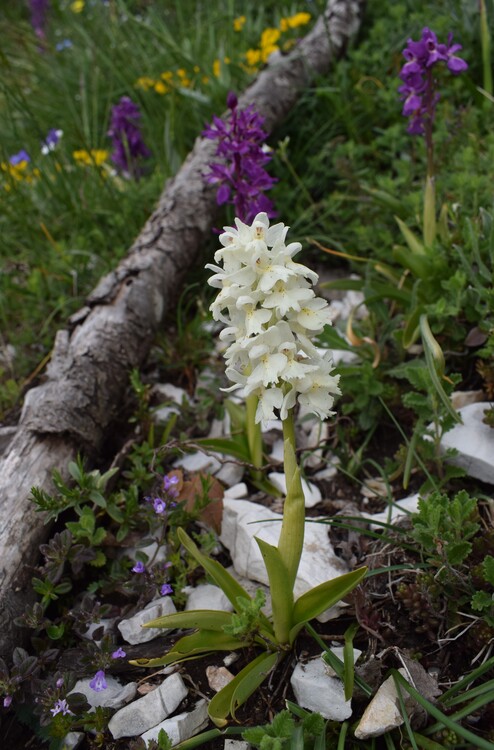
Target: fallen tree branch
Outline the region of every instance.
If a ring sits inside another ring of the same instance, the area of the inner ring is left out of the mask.
[[[18,432],[0,463],[0,505],[2,513],[0,532],[0,655],[8,657],[22,635],[13,624],[13,618],[23,611],[39,546],[46,538],[49,530],[29,499],[32,486],[51,491],[51,471],[56,468],[64,475],[66,464],[80,451],[89,457],[95,457],[117,413],[128,382],[129,372],[143,363],[164,318],[193,265],[199,260],[201,248],[210,232],[217,210],[214,188],[205,184],[202,176],[213,159],[216,144],[204,139],[197,139],[192,151],[175,177],[166,185],[156,208],[126,256],[113,272],[104,277],[88,298],[86,306],[70,319],[68,329],[58,332],[44,381],[26,394]],[[240,109],[252,103],[265,120],[264,127],[270,133],[282,122],[314,75],[325,73],[359,27],[363,0],[329,0],[324,16],[289,55],[275,57],[239,99]]]

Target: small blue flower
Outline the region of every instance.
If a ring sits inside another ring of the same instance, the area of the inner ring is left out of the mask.
[[[69,707],[66,699],[58,699],[55,703],[53,707],[50,711],[54,717],[57,713],[62,713],[62,715],[73,714]]]
[[[140,574],[145,572],[146,570],[144,563],[140,561],[137,561],[133,568],[131,570],[136,573]]]
[[[173,589],[171,585],[167,583],[166,583],[161,586],[160,592],[162,596],[166,596],[171,594],[173,593]]]
[[[9,159],[10,165],[16,166],[23,162],[30,162],[31,160],[29,154],[23,149],[16,154],[12,155]]]
[[[48,132],[46,137],[42,144],[41,153],[45,155],[54,150],[59,142],[63,134],[63,130],[51,128]]]
[[[100,692],[106,689],[107,685],[104,671],[99,669],[96,673],[93,679],[89,682],[89,686],[96,692]]]
[[[57,43],[55,46],[56,51],[60,52],[73,46],[73,42],[70,39],[66,38]]]
[[[157,497],[153,499],[153,505],[154,509],[157,514],[161,514],[165,512],[166,510],[166,502],[161,498]]]
[[[114,651],[111,655],[113,659],[124,658],[126,657],[126,653],[121,646],[118,649]]]

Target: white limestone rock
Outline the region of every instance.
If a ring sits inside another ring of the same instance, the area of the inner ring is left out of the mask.
[[[225,687],[234,679],[234,675],[224,666],[217,666],[211,665],[206,668],[206,675],[208,682],[210,688],[216,692],[218,692]]]
[[[399,699],[393,677],[389,676],[382,684],[366,708],[363,715],[354,732],[356,738],[362,740],[383,735],[385,733],[403,724],[403,720],[400,709]],[[406,708],[413,706],[413,701],[408,700],[406,691],[402,690],[402,695]],[[398,671],[407,679],[407,671],[401,667]]]
[[[176,716],[166,719],[142,734],[141,737],[146,743],[152,740],[157,740],[160,730],[163,729],[166,733],[174,746],[175,745],[192,737],[197,734],[208,725],[209,719],[207,712],[207,701],[204,699],[200,699],[191,712],[184,712]]]
[[[164,401],[171,401],[180,406],[183,402],[192,403],[191,398],[185,390],[170,383],[159,384],[159,383],[154,385],[152,391],[153,395],[156,395]]]
[[[165,633],[169,632],[169,629],[159,628],[144,628],[143,625],[159,617],[176,612],[176,607],[170,597],[162,597],[151,602],[142,610],[131,617],[123,620],[117,626],[122,636],[127,643],[134,644],[145,643]]]
[[[181,468],[190,472],[202,472],[215,473],[221,469],[221,463],[214,455],[201,452],[195,452],[193,453],[187,454],[177,459],[172,465],[176,468]]]
[[[367,519],[371,522],[370,528],[374,530],[378,530],[382,528],[379,523],[394,523],[399,518],[417,512],[418,508],[418,502],[420,495],[416,493],[408,497],[401,499],[392,503],[386,510],[379,513],[373,514],[362,512],[361,514],[362,518]],[[374,521],[378,523],[371,523]]]
[[[110,719],[108,726],[114,739],[142,734],[164,720],[174,712],[182,701],[187,695],[188,691],[180,674],[175,673],[168,677],[154,690],[121,709]]]
[[[318,487],[312,483],[307,482],[303,477],[302,479],[302,487],[304,492],[305,502],[305,506],[309,508],[313,507],[321,501],[322,497],[321,493]],[[280,472],[271,472],[268,476],[269,481],[281,492],[286,496],[286,477],[284,473]]]
[[[265,584],[269,584],[266,569],[258,546],[254,538],[256,536],[273,545],[277,545],[281,527],[282,516],[260,505],[244,500],[234,500],[224,499],[223,519],[220,539],[230,552],[235,570],[238,574]],[[329,540],[326,525],[306,522],[304,548],[294,590],[296,598],[319,584],[348,572],[348,569],[342,560],[336,557]]]
[[[85,734],[82,732],[77,732],[73,731],[68,733],[62,741],[61,750],[75,750],[81,743],[85,737]]]
[[[229,612],[233,611],[233,606],[222,590],[217,586],[210,584],[202,584],[188,590],[187,588],[188,596],[185,608],[187,610],[204,610],[202,609],[225,611]]]
[[[338,677],[328,674],[328,666],[323,660],[321,655],[304,664],[298,663],[291,677],[291,685],[295,695],[297,703],[304,708],[314,712],[319,712],[324,718],[335,721],[344,721],[352,715],[351,700],[345,700],[344,685]],[[342,648],[332,650],[342,659]],[[354,649],[354,659],[357,659],[361,652]]]
[[[248,750],[252,747],[247,741],[241,740],[225,739],[224,750]]]
[[[494,484],[494,429],[483,423],[484,412],[492,407],[492,403],[486,402],[468,404],[459,410],[464,424],[457,424],[441,438],[440,446],[442,451],[451,448],[458,450],[457,455],[447,460],[452,463],[465,469],[468,475],[487,483]]]
[[[221,468],[215,473],[215,477],[225,485],[228,487],[237,486],[241,481],[245,472],[245,467],[236,462],[231,460],[226,460],[221,466]]]
[[[126,704],[133,700],[136,694],[137,684],[133,682],[122,685],[119,680],[107,674],[106,679],[107,688],[100,691],[96,691],[90,687],[90,682],[93,678],[87,678],[77,681],[74,687],[69,694],[76,693],[84,694],[91,708],[91,712],[96,707],[102,707],[115,709],[119,709]]]
[[[227,488],[224,493],[224,498],[237,499],[244,498],[248,496],[248,489],[246,484],[242,482]]]

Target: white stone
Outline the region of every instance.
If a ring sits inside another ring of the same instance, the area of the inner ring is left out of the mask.
[[[254,538],[258,537],[273,545],[277,545],[281,527],[282,516],[260,505],[244,500],[234,500],[224,499],[223,519],[220,539],[230,552],[235,570],[240,575],[269,585],[266,569],[258,546]],[[305,541],[299,570],[294,589],[295,597],[299,596],[320,583],[337,577],[349,571],[343,561],[336,557],[328,537],[327,528],[324,524],[309,523],[305,527]]]
[[[464,424],[457,424],[442,436],[440,446],[442,451],[451,448],[458,450],[458,454],[447,461],[465,469],[468,475],[490,484],[494,484],[494,429],[483,423],[484,412],[492,407],[492,403],[486,402],[468,404],[459,410]]]
[[[235,486],[240,483],[244,475],[245,467],[234,461],[230,460],[226,460],[221,466],[221,468],[215,473],[215,477],[221,482],[229,487]]]
[[[104,628],[101,632],[101,638],[95,642],[100,642],[102,638],[106,633],[110,632],[114,625],[116,618],[109,619],[102,619],[98,622],[90,623],[88,628],[85,632],[81,634],[84,639],[89,640],[93,640],[93,634],[100,628]]]
[[[283,464],[284,460],[284,443],[282,439],[278,439],[274,441],[271,449],[270,458],[270,463],[275,463],[279,462],[279,463]]]
[[[248,742],[241,740],[225,739],[224,750],[248,750],[252,747]]]
[[[207,712],[207,700],[201,699],[191,712],[185,712],[161,722],[141,735],[145,743],[151,740],[157,740],[160,730],[163,729],[167,734],[173,745],[175,745],[195,735],[208,725],[209,720]]]
[[[206,668],[206,675],[208,682],[210,688],[216,692],[218,692],[225,687],[234,679],[234,675],[224,666],[215,666],[211,665]]]
[[[403,724],[403,719],[401,714],[399,700],[394,679],[391,675],[382,684],[366,708],[358,725],[354,731],[356,739],[366,739],[379,736]],[[407,707],[407,695],[406,691],[402,690],[403,701]],[[407,671],[401,667],[398,671],[407,679]]]
[[[152,561],[153,563],[165,561],[168,559],[168,547],[164,544],[159,545],[157,542],[153,541],[148,545],[141,547],[128,548],[124,549],[124,554],[136,562],[138,559],[138,553],[144,553],[149,561]]]
[[[204,609],[225,611],[229,612],[233,611],[233,606],[222,590],[217,586],[210,584],[201,584],[191,590],[188,596],[185,608],[187,610],[202,610]]]
[[[418,506],[418,502],[420,495],[417,493],[406,498],[401,499],[390,504],[386,510],[375,514],[361,513],[362,518],[367,519],[371,522],[370,528],[374,530],[383,528],[378,524],[383,523],[393,523],[399,518],[417,512]]]
[[[333,479],[337,475],[338,471],[339,460],[333,456],[327,457],[326,455],[325,460],[326,467],[316,472],[313,476],[314,479],[318,481],[327,481]]]
[[[96,707],[103,707],[115,709],[119,709],[134,698],[136,694],[137,684],[133,682],[122,685],[117,679],[112,676],[106,675],[106,689],[100,691],[96,691],[91,688],[89,683],[93,678],[87,678],[77,681],[74,687],[69,694],[76,693],[80,693],[85,696],[92,710]]]
[[[173,464],[174,467],[185,469],[186,471],[193,472],[198,472],[202,471],[210,473],[214,473],[220,470],[221,466],[220,461],[213,455],[200,452],[195,452],[193,453],[187,454],[177,459]]]
[[[62,741],[61,750],[75,750],[81,743],[85,736],[84,732],[77,732],[69,732]]]
[[[108,727],[114,739],[137,735],[147,731],[172,714],[187,695],[188,691],[179,672],[168,677],[154,690],[121,709],[110,719]]]
[[[302,480],[302,487],[305,499],[305,506],[309,508],[313,507],[321,501],[322,497],[321,493],[318,487],[312,483],[307,482],[303,477]],[[286,477],[284,473],[280,472],[271,472],[268,476],[269,481],[284,495],[286,495]]]
[[[230,487],[225,490],[224,494],[224,498],[235,499],[244,498],[248,496],[248,489],[246,484],[242,482],[237,484]]]
[[[142,626],[148,622],[162,616],[176,612],[176,607],[170,597],[162,597],[151,602],[142,610],[131,617],[123,620],[117,626],[122,636],[126,642],[132,644],[145,643],[165,633],[169,632],[169,629],[159,628],[143,628]]]
[[[164,400],[171,401],[180,406],[184,400],[190,404],[191,402],[191,398],[185,390],[170,383],[163,384],[155,384],[153,387],[153,394],[157,395]]]
[[[344,685],[340,679],[327,673],[327,666],[320,655],[304,664],[298,663],[291,676],[291,685],[295,695],[297,703],[304,708],[314,712],[319,712],[324,718],[335,721],[344,721],[352,715],[351,700],[345,700]],[[362,652],[354,651],[354,659]]]

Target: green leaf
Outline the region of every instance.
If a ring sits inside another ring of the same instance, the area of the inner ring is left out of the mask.
[[[172,649],[163,656],[149,659],[145,658],[141,658],[130,661],[129,663],[136,666],[149,667],[167,666],[167,665],[197,658],[218,651],[231,651],[251,645],[245,641],[241,641],[221,632],[208,630],[200,630],[190,635],[184,636],[175,643]]]
[[[350,592],[366,576],[367,568],[363,567],[321,584],[308,591],[296,600],[293,610],[293,625],[290,635],[290,643],[293,643],[296,636],[305,623],[317,616],[327,609],[335,604]]]
[[[451,542],[445,547],[446,559],[452,566],[462,563],[468,556],[472,549],[472,544],[467,541]]]
[[[252,599],[248,593],[235,578],[229,574],[221,564],[205,555],[201,552],[193,541],[182,528],[178,528],[177,533],[180,541],[187,550],[198,562],[222,590],[234,607],[236,611],[240,613],[240,609],[237,602],[237,597]],[[263,627],[272,634],[273,630],[270,622],[266,616],[261,613],[260,617]]]
[[[471,600],[471,606],[473,610],[481,612],[488,610],[494,605],[494,595],[484,591],[477,591],[473,596]]]
[[[236,435],[230,438],[202,438],[194,441],[199,445],[218,452],[232,456],[248,463],[250,462],[250,453],[248,444],[245,434],[240,435]]]
[[[413,254],[418,255],[425,256],[426,252],[424,247],[422,243],[415,234],[399,217],[395,216],[395,219],[406,242],[409,248]]]
[[[266,678],[275,665],[278,659],[278,653],[263,653],[257,657],[239,672],[234,679],[213,697],[209,705],[208,712],[211,719],[216,726],[223,727],[227,724],[227,718],[230,714],[234,719],[236,709],[246,701]]]
[[[484,559],[482,564],[483,566],[483,573],[485,581],[490,584],[494,586],[494,557],[491,555],[487,555]]]
[[[279,549],[261,539],[256,537],[256,541],[260,549],[268,575],[272,604],[272,617],[276,641],[281,644],[289,644],[289,634],[292,623],[293,593],[287,570],[281,558]]]
[[[143,628],[192,629],[202,629],[223,632],[223,627],[231,623],[232,613],[218,610],[188,610],[159,617],[144,624]]]

